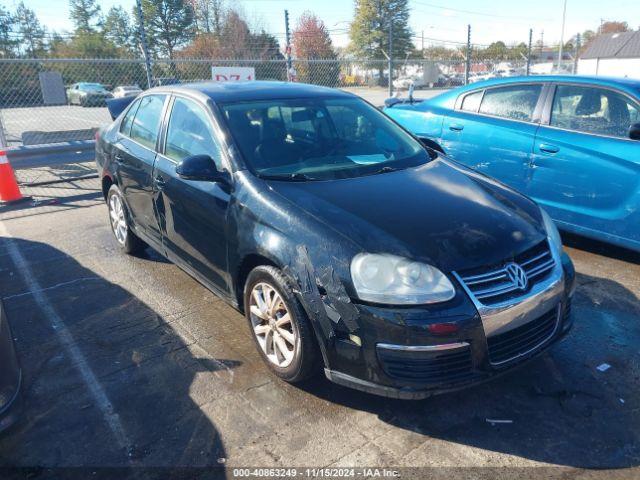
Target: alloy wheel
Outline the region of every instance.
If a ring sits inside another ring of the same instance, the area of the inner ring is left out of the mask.
[[[264,281],[255,285],[251,291],[250,304],[250,317],[253,330],[259,345],[270,362],[276,366],[282,368],[288,367],[294,359],[297,338],[296,331],[293,326],[291,315],[282,297],[274,287]]]
[[[122,245],[125,245],[127,238],[127,226],[123,203],[119,195],[116,194],[111,196],[109,204],[109,211],[112,229],[117,241]]]

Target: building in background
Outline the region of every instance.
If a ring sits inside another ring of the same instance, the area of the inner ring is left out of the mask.
[[[596,37],[579,58],[578,67],[578,73],[582,75],[599,75],[640,79],[640,31],[636,31],[607,34]]]

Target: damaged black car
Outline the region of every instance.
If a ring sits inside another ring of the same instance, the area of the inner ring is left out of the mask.
[[[258,350],[271,371],[288,382],[299,382],[322,370],[334,382],[370,392],[400,398],[418,398],[480,382],[504,372],[546,349],[571,329],[570,307],[575,278],[572,262],[563,251],[560,236],[549,216],[530,199],[429,149],[377,109],[356,96],[334,89],[278,82],[205,83],[153,88],[134,99],[124,99],[110,106],[115,122],[98,133],[96,158],[113,233],[121,249],[130,254],[151,246],[244,313]]]

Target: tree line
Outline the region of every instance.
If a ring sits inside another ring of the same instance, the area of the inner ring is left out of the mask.
[[[240,10],[227,4],[228,0],[140,0],[148,50],[155,58],[197,58],[283,60],[283,39],[251,25]],[[74,29],[69,32],[49,31],[41,22],[34,11],[22,1],[11,11],[0,5],[0,58],[141,58],[141,49],[139,16],[135,6],[129,12],[121,6],[114,6],[104,12],[97,0],[69,0],[69,10]],[[323,21],[311,12],[306,12],[294,22],[292,30],[292,55],[299,60],[335,60],[340,56],[383,61],[391,55],[398,60],[423,58],[436,59],[461,59],[466,53],[463,43],[453,47],[445,44],[416,48],[419,39],[409,28],[409,0],[354,0],[354,16],[348,28],[349,46],[343,49],[335,49],[330,34]],[[520,60],[527,54],[528,46],[525,42],[511,45],[499,41],[473,48],[473,59]],[[588,30],[581,34],[580,43],[583,49],[600,33],[622,32],[629,29],[627,22],[603,22],[596,31]],[[579,39],[574,35],[564,46],[565,51],[573,51]],[[532,49],[533,56],[544,47],[537,42]],[[393,44],[391,48],[389,30],[393,30]]]

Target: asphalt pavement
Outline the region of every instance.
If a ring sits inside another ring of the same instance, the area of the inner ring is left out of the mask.
[[[420,401],[389,400],[339,387],[320,377],[300,386],[287,385],[270,374],[256,351],[244,318],[175,266],[150,250],[135,258],[119,252],[112,236],[96,178],[30,189],[33,200],[15,207],[0,207],[0,289],[24,371],[25,408],[21,422],[0,436],[0,467],[220,467],[314,467],[337,466],[382,467],[429,467],[431,473],[469,473],[468,467],[485,467],[491,478],[505,478],[517,471],[517,478],[538,478],[544,467],[564,478],[624,478],[640,478],[640,299],[640,255],[573,237],[565,239],[577,270],[578,286],[573,307],[575,327],[564,341],[516,371],[481,386]],[[617,469],[602,473],[582,469]]]

